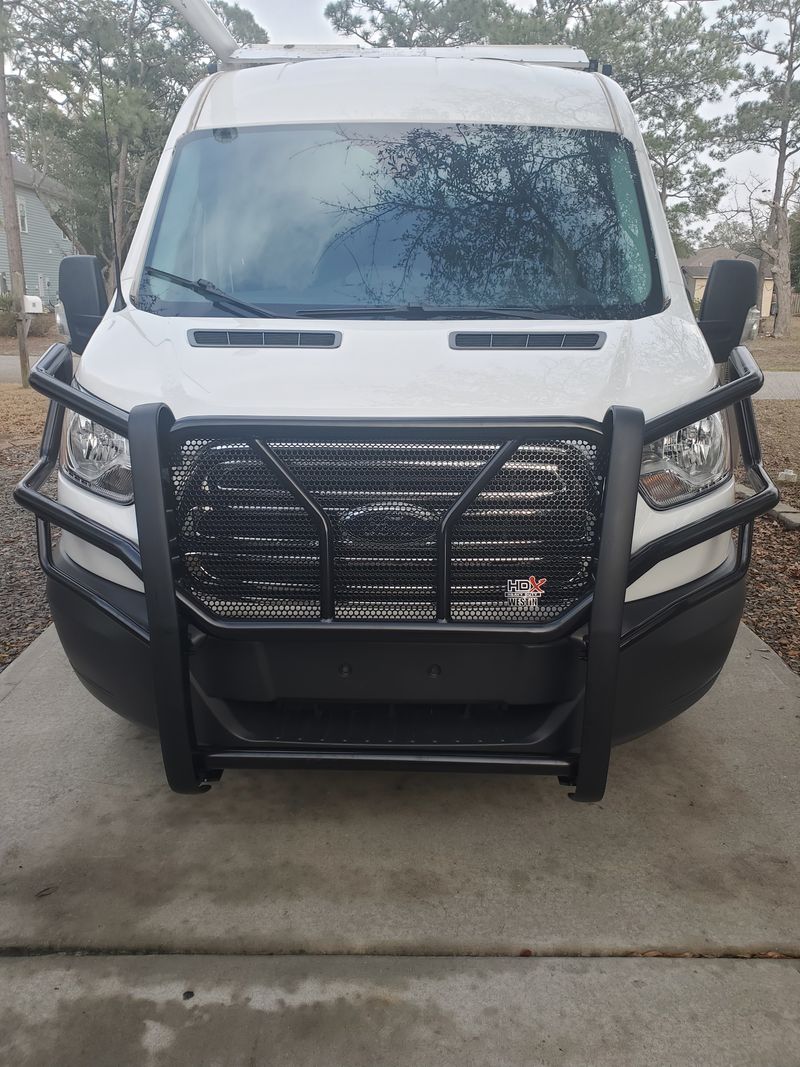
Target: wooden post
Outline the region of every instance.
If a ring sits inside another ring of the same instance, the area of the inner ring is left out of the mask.
[[[0,201],[2,205],[4,228],[8,252],[13,308],[15,316],[19,351],[21,382],[24,387],[28,387],[29,365],[27,342],[28,320],[24,307],[24,268],[16,194],[13,175],[8,116],[5,68],[5,45],[7,37],[7,12],[0,7]]]

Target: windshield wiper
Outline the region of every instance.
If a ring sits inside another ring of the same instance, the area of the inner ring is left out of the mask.
[[[421,304],[400,304],[398,305],[363,305],[302,308],[294,311],[295,317],[354,317],[393,316],[415,320],[442,318],[475,318],[566,319],[578,317],[528,306],[481,306],[461,305],[445,306]]]
[[[473,306],[461,307],[447,310],[458,311],[466,316],[478,318],[485,317],[503,317],[537,319],[567,319],[580,316],[529,306],[502,305],[489,307]]]
[[[200,279],[194,281],[151,266],[146,266],[143,272],[199,294],[221,309],[233,310],[241,312],[248,316],[263,318],[273,318],[280,317],[273,312],[267,311],[255,305],[244,302],[233,296],[221,290],[208,280]]]

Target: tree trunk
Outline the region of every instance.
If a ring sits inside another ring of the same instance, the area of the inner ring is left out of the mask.
[[[664,170],[664,176],[661,183],[660,192],[659,192],[662,208],[666,211],[669,193],[668,186],[668,182],[666,176],[666,167]]]
[[[0,19],[2,23],[0,37],[0,199],[2,205],[11,279],[12,302],[15,315],[19,354],[21,380],[23,387],[28,388],[29,362],[27,343],[28,319],[24,307],[24,268],[16,193],[13,178],[7,103],[5,69],[5,13],[0,7]]]
[[[788,205],[784,187],[789,149],[789,131],[793,107],[792,94],[796,68],[795,61],[796,33],[798,26],[798,11],[790,12],[787,5],[787,15],[789,23],[788,43],[785,64],[786,73],[782,90],[780,131],[778,136],[776,177],[766,238],[770,250],[775,292],[777,299],[777,312],[772,336],[782,337],[787,334],[790,324],[791,281],[790,276],[790,238],[788,220]],[[761,262],[763,268],[763,256]]]
[[[787,209],[781,203],[776,209],[776,225],[775,258],[772,267],[777,306],[773,335],[777,338],[785,337],[789,331],[791,323],[791,288],[790,265],[790,233]]]
[[[781,232],[780,218],[781,214],[786,164],[786,143],[785,130],[782,129],[779,143],[776,176],[766,232],[763,240],[758,272],[758,285],[759,301],[761,301],[768,270],[772,270],[775,289],[778,294],[778,300],[780,305],[779,283],[776,271],[780,272],[780,262],[782,255],[780,231]],[[777,333],[780,308],[773,329],[773,336],[782,336]],[[788,260],[788,246],[784,251]],[[788,299],[783,305],[788,305]]]
[[[769,308],[767,310],[766,316],[763,316],[762,307],[765,283],[768,275],[768,271],[773,267],[772,257],[766,252],[762,250],[758,263],[757,286],[757,301],[759,312],[759,334],[763,336],[767,334],[768,330]]]
[[[52,209],[48,203],[47,207],[52,219],[69,240],[79,254],[84,255],[88,254],[86,249],[78,239],[71,221],[66,218],[61,208],[56,206],[52,207]]]

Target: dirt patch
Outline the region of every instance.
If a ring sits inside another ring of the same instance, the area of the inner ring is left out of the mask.
[[[0,604],[0,671],[23,650],[48,624],[50,617],[44,593],[44,579],[39,567],[35,542],[35,525],[33,517],[14,502],[12,494],[15,485],[36,460],[48,402],[32,389],[23,389],[18,385],[0,384]]]
[[[772,477],[776,478],[779,472],[786,469],[793,469],[800,475],[800,400],[771,400],[759,401],[756,396],[755,405],[756,416],[765,467]],[[779,486],[784,503],[800,506],[800,481],[799,483]]]
[[[756,417],[765,461],[769,468],[776,470],[787,467],[800,468],[800,400],[759,400],[756,394],[755,401]]]
[[[800,674],[800,631],[797,626],[800,615],[800,531],[787,531],[773,518],[765,516],[756,521],[753,555],[748,585],[748,592],[744,618],[748,625],[796,671]],[[781,470],[792,468],[800,474],[800,401],[760,401],[756,399],[755,408],[765,467],[774,479]],[[800,484],[780,486],[783,502],[800,508]]]
[[[760,637],[776,651],[793,670],[800,674],[800,630],[797,623],[800,618],[800,531],[787,531],[773,518],[767,516],[757,519],[744,620]]]
[[[29,358],[31,363],[35,362],[50,346],[60,339],[57,333],[53,327],[43,336],[29,336],[28,341]],[[9,356],[18,357],[18,344],[15,336],[0,336],[0,356]]]
[[[759,338],[752,342],[748,346],[763,370],[772,371],[800,371],[800,319],[795,318],[792,322],[789,335],[781,339],[769,337]]]
[[[48,400],[32,388],[23,389],[19,384],[0,384],[0,449],[7,449],[11,443],[17,446],[23,446],[33,442],[38,446],[40,440],[48,405]]]

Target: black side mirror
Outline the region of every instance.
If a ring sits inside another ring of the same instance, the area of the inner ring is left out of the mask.
[[[64,307],[70,338],[70,348],[77,354],[81,355],[109,305],[99,259],[90,255],[76,255],[63,258],[59,268],[59,297]]]
[[[745,259],[716,260],[712,265],[698,315],[698,323],[716,363],[726,363],[733,348],[741,343],[748,315],[752,308],[759,305],[758,294],[758,273],[755,265]]]

